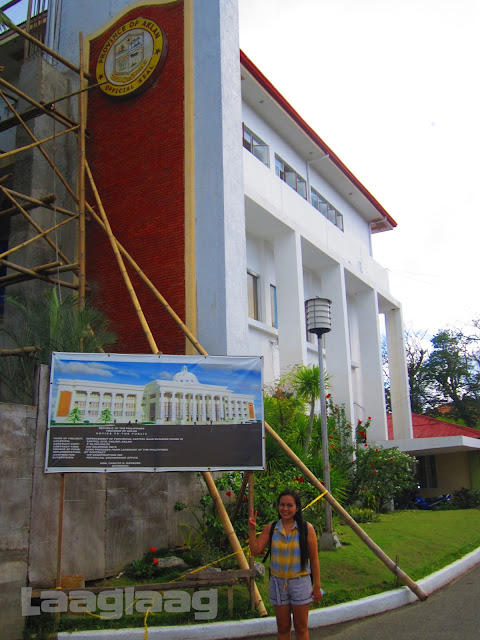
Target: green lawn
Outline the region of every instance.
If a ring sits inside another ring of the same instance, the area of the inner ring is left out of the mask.
[[[403,511],[382,515],[379,522],[361,525],[364,530],[381,549],[412,579],[416,581],[443,567],[480,546],[480,509],[463,510],[425,511]],[[343,546],[339,550],[320,553],[322,584],[325,594],[320,606],[324,607],[388,590],[402,585],[382,562],[348,526],[334,521],[334,526]],[[59,630],[138,627],[143,627],[143,616],[137,614],[106,622],[87,616],[72,618],[61,616]],[[243,619],[257,615],[249,609],[248,593],[245,586],[237,585],[234,597],[234,619]],[[148,618],[148,626],[182,624],[193,622],[193,616],[161,612]],[[48,632],[53,630],[53,621],[30,618],[27,623],[33,625],[24,638],[48,637]],[[219,609],[216,621],[228,619],[226,590],[219,588]],[[273,615],[273,609],[268,602],[268,577],[256,580],[268,612]],[[35,636],[39,622],[45,635]],[[119,579],[115,584],[120,587],[126,584]]]

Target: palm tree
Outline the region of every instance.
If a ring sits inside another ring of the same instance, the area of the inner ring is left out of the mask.
[[[36,296],[24,293],[7,298],[6,303],[18,312],[14,321],[3,320],[0,326],[0,337],[10,345],[20,350],[26,347],[36,347],[36,351],[18,356],[4,357],[0,358],[0,380],[4,392],[8,390],[9,401],[31,404],[32,391],[36,364],[50,364],[52,352],[102,352],[103,347],[116,341],[115,335],[108,330],[108,320],[100,311],[87,305],[82,310],[78,306],[76,297],[72,295],[60,302],[55,288]]]
[[[298,397],[308,404],[310,408],[309,421],[307,432],[304,444],[304,452],[308,454],[311,438],[315,414],[315,404],[319,397],[320,393],[319,367],[316,365],[309,366],[305,365],[298,365],[292,373],[292,383]]]

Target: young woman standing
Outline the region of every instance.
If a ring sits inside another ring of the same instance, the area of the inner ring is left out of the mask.
[[[274,605],[278,631],[277,640],[290,640],[292,617],[297,640],[309,640],[308,621],[308,612],[312,601],[318,603],[322,596],[320,581],[320,569],[316,534],[312,525],[303,521],[300,497],[296,491],[286,489],[279,495],[277,503],[280,520],[275,524],[271,542],[270,581],[270,602]],[[257,513],[252,508],[249,520],[249,532],[250,550],[253,556],[262,552],[268,545],[272,523],[267,524],[260,535],[256,537],[256,523]]]

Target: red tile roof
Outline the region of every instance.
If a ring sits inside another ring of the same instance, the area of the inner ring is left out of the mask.
[[[428,416],[412,413],[413,434],[415,438],[443,437],[454,436],[464,436],[476,438],[480,438],[480,430],[472,428],[457,425],[434,418]],[[393,431],[392,414],[387,414],[388,437],[390,441],[394,439]]]

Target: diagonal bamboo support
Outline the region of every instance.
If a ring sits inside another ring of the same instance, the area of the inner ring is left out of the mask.
[[[89,167],[88,163],[84,163],[87,173],[105,228],[108,237],[120,270],[131,299],[144,332],[153,353],[159,353],[159,350],[154,339],[142,310],[139,301],[127,272],[115,238],[113,234],[95,183]]]
[[[43,231],[40,227],[27,212],[4,187],[0,184],[0,189],[19,210],[30,223],[39,233],[43,233]],[[58,247],[48,236],[44,235],[44,237],[47,242],[51,247],[66,264],[70,264],[70,261],[68,259]]]
[[[4,153],[0,154],[0,159],[4,159],[35,147],[46,143],[64,135],[70,132],[75,131],[79,129],[79,125],[75,125],[75,126],[65,130],[43,139],[37,141],[32,143],[12,150]]]
[[[12,253],[43,237],[67,223],[73,221],[77,216],[76,214],[75,218],[69,218],[48,229],[16,246],[0,254],[0,258],[3,258]]]
[[[70,283],[51,277],[40,274],[33,270],[15,264],[3,259],[0,259],[0,264],[5,266],[29,277],[29,279],[34,278],[38,279],[57,285],[76,290],[78,289],[78,285]]]

